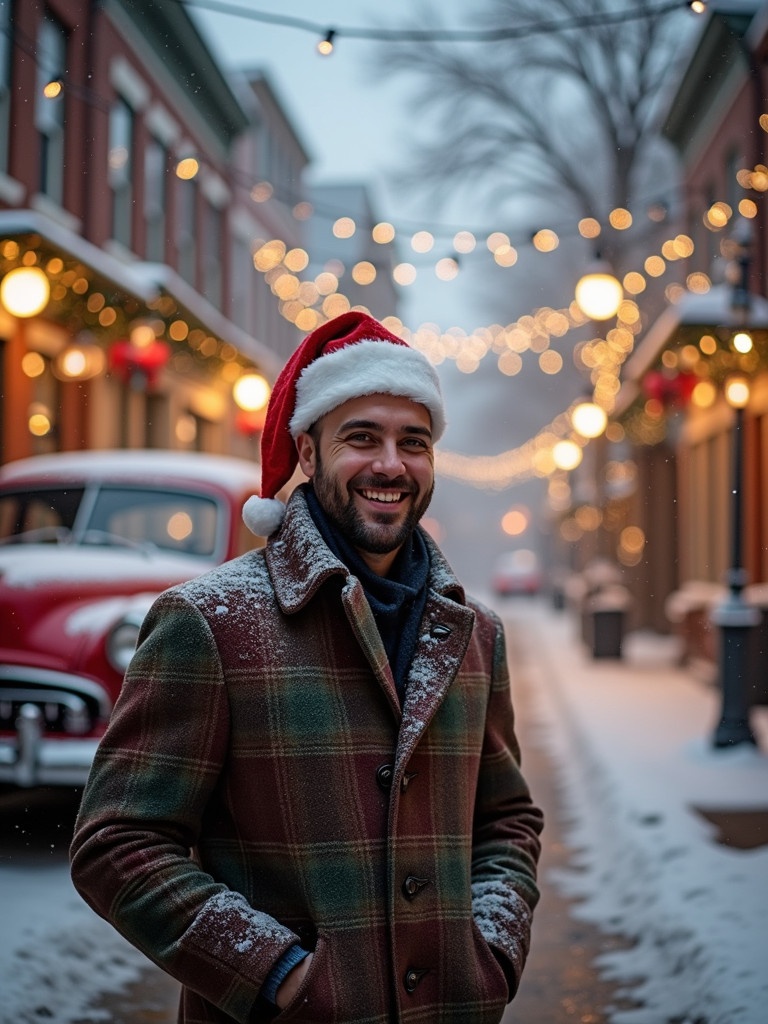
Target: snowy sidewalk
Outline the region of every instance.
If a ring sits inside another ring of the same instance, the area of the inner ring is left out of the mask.
[[[633,634],[626,639],[623,660],[593,660],[579,639],[575,619],[567,612],[555,612],[542,603],[509,602],[500,608],[536,689],[536,714],[544,741],[559,768],[564,807],[571,824],[567,840],[578,852],[576,870],[560,873],[555,883],[580,902],[577,913],[608,931],[633,938],[633,948],[605,955],[600,966],[623,986],[620,992],[640,1006],[611,1014],[613,1024],[765,1024],[768,1002],[768,833],[768,707],[753,708],[752,725],[761,747],[714,750],[710,739],[721,707],[717,690],[675,666],[673,645],[663,639]],[[755,843],[764,843],[748,850],[718,843],[736,821],[752,823]]]

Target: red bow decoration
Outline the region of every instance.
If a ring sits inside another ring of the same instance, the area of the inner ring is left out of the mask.
[[[170,348],[167,343],[157,340],[145,346],[134,345],[128,338],[113,343],[109,351],[109,367],[126,383],[148,390],[155,386],[159,372],[170,358]]]
[[[687,404],[698,381],[698,377],[694,373],[680,372],[670,375],[660,371],[650,371],[644,378],[642,384],[643,390],[647,398],[660,402],[665,408]]]

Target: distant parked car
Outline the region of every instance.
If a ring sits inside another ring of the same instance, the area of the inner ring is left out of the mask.
[[[542,587],[542,577],[537,556],[534,551],[527,549],[519,549],[510,552],[506,552],[499,556],[494,566],[491,578],[492,589],[497,596],[525,595],[537,595]]]
[[[260,488],[259,466],[246,460],[196,453],[123,450],[53,454],[25,459],[0,467],[0,782],[22,786],[83,784],[117,696],[144,617],[157,594],[253,547],[257,542],[241,521],[242,502]]]

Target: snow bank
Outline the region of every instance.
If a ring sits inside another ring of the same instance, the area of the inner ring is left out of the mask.
[[[627,639],[625,661],[592,661],[580,646],[568,619],[552,616],[539,606],[514,611],[526,628],[517,632],[525,648],[542,738],[557,763],[567,819],[566,839],[578,852],[572,869],[558,872],[551,880],[578,902],[576,914],[610,932],[633,939],[632,948],[604,954],[598,966],[618,983],[623,1007],[611,1008],[611,1024],[765,1024],[768,1002],[768,974],[765,957],[768,939],[768,846],[743,851],[716,844],[714,827],[693,809],[768,810],[768,757],[749,747],[717,752],[709,743],[719,712],[718,694],[673,666],[674,651]],[[768,708],[755,709],[752,726],[759,731],[763,750],[768,750]]]

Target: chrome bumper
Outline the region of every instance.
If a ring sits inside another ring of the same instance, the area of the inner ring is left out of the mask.
[[[12,722],[13,734],[0,736],[0,782],[23,787],[44,786],[82,786],[86,782],[99,740],[77,736],[91,731],[94,715],[102,719],[108,717],[109,703],[103,690],[93,681],[62,673],[5,665],[0,665],[0,700],[7,709],[16,709],[15,718]],[[52,734],[46,731],[44,709],[47,714],[50,708],[58,709],[64,716],[65,731]]]
[[[60,786],[82,786],[86,782],[98,743],[96,739],[51,739],[43,737],[43,720],[41,711],[36,705],[26,704],[21,708],[17,721],[16,738],[0,738],[0,782],[25,787],[49,785]]]

